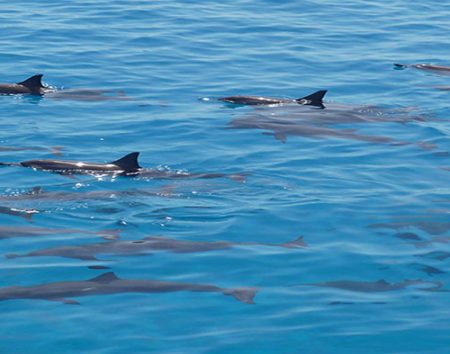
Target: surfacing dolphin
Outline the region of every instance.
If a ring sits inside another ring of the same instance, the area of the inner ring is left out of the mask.
[[[0,214],[10,215],[14,216],[18,216],[23,218],[28,221],[31,221],[34,214],[39,213],[39,211],[35,209],[25,209],[9,207],[4,206],[0,206]]]
[[[101,175],[124,176],[163,179],[190,178],[228,178],[234,180],[241,181],[245,179],[245,175],[237,174],[211,173],[199,173],[193,174],[185,172],[172,171],[152,169],[146,169],[141,167],[138,162],[139,152],[133,152],[117,160],[107,163],[97,163],[74,161],[49,159],[35,160],[30,160],[17,163],[0,163],[0,166],[19,166],[33,168],[33,169],[57,173],[64,175],[80,174],[97,176]]]
[[[262,246],[288,248],[303,248],[307,246],[302,237],[297,238],[296,240],[280,244],[269,244],[248,242],[238,243],[234,243],[222,241],[210,242],[206,242],[179,240],[164,237],[152,236],[138,240],[130,241],[113,241],[89,244],[78,246],[70,246],[49,248],[30,252],[22,255],[14,254],[5,255],[8,259],[24,257],[54,256],[84,260],[99,260],[96,256],[99,254],[118,255],[122,256],[129,255],[149,254],[159,251],[167,251],[175,253],[190,253],[229,249],[230,248],[244,246]]]
[[[323,98],[327,92],[326,90],[322,90],[314,93],[310,95],[296,99],[274,98],[269,97],[251,96],[231,96],[220,98],[218,100],[229,103],[241,105],[271,105],[295,103],[295,104],[315,106],[317,107],[324,108],[323,102]]]
[[[43,75],[39,74],[31,77],[21,82],[17,83],[0,83],[0,94],[12,95],[13,94],[25,94],[38,95],[40,96],[46,93],[50,89],[43,85],[41,80]]]
[[[411,67],[414,68],[421,70],[427,71],[439,74],[450,75],[450,67],[448,66],[444,66],[429,64],[394,64],[394,68],[398,70],[399,70]]]
[[[434,291],[442,288],[443,284],[437,281],[424,281],[420,279],[415,280],[406,280],[396,283],[389,283],[384,280],[380,280],[372,282],[360,281],[350,281],[346,280],[340,281],[334,281],[319,283],[315,283],[305,284],[310,286],[334,288],[348,291],[357,292],[369,293],[384,292],[392,291],[404,289],[411,286],[424,286],[429,285],[429,287],[419,287],[420,290]]]
[[[65,304],[79,304],[79,302],[69,298],[76,297],[98,295],[104,295],[122,293],[161,293],[185,291],[196,292],[215,292],[230,296],[243,303],[252,304],[257,291],[255,288],[222,288],[214,285],[172,282],[152,280],[143,280],[121,279],[116,276],[113,272],[108,272],[94,278],[82,281],[76,281],[56,282],[32,286],[13,286],[0,288],[0,301],[20,299],[25,299],[44,300],[61,302]]]
[[[122,100],[130,100],[130,98],[126,96],[123,91],[92,89],[65,89],[61,90],[46,86],[43,85],[42,80],[43,74],[38,74],[18,83],[0,83],[0,94],[8,95],[17,94],[25,94],[49,97],[55,99],[65,99],[81,101],[99,101]]]

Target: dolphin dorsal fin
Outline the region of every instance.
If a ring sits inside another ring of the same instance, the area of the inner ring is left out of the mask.
[[[105,283],[109,283],[111,282],[120,279],[112,272],[108,272],[100,275],[91,279],[88,280],[92,282]]]
[[[40,89],[44,87],[41,80],[43,75],[41,74],[37,74],[39,75],[35,75],[23,81],[18,83],[18,85],[22,85],[34,92],[40,92]]]
[[[310,95],[300,98],[296,100],[298,104],[317,106],[322,108],[326,107],[323,104],[323,98],[327,92],[327,90],[320,90]]]
[[[141,169],[141,167],[138,162],[138,160],[139,152],[133,152],[117,160],[111,162],[111,163],[120,167],[125,171],[135,171]]]

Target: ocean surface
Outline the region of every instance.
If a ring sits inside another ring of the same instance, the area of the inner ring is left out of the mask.
[[[224,2],[116,0],[31,1],[19,0],[0,4],[0,82],[18,82],[40,72],[46,85],[59,89],[96,89],[104,91],[64,97],[0,96],[0,162],[16,162],[33,159],[61,159],[105,163],[137,151],[141,166],[173,173],[192,173],[191,178],[167,178],[71,176],[19,167],[0,167],[0,301],[0,353],[28,354],[33,353],[367,353],[450,353],[450,188],[449,136],[450,92],[436,87],[450,86],[450,77],[412,68],[394,70],[393,64],[431,63],[450,66],[449,3],[395,1],[228,1]],[[119,235],[122,241],[137,241],[152,236],[167,238],[169,246],[160,251],[95,254],[98,260],[61,257],[62,253],[38,257],[14,257],[38,250],[110,242]],[[110,294],[91,294],[82,282],[112,271],[120,279],[184,283],[174,291],[136,292],[123,290]],[[216,100],[222,96],[245,95],[297,98],[326,89],[325,109],[293,105],[269,107],[235,106]],[[58,291],[70,284],[80,284],[80,291],[57,298],[25,299],[12,295],[9,287],[54,284]],[[226,289],[257,288],[254,305],[239,301],[225,291],[191,292],[194,284],[207,284]],[[197,173],[219,173],[218,178],[196,178]],[[210,250],[207,246],[225,240],[227,247]],[[188,250],[177,249],[178,241],[193,242]]]

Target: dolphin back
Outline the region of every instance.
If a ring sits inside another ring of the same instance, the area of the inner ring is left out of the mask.
[[[41,94],[41,88],[45,88],[42,84],[41,80],[43,75],[42,74],[38,74],[31,77],[21,82],[20,82],[16,84],[24,86],[27,88],[33,93]]]

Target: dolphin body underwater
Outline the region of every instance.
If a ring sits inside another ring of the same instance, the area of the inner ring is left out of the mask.
[[[99,260],[96,256],[99,254],[117,255],[121,256],[151,254],[154,252],[165,251],[176,253],[191,253],[230,249],[230,248],[244,246],[261,246],[287,248],[303,248],[307,246],[302,237],[289,242],[278,244],[269,244],[248,242],[234,243],[222,241],[208,242],[181,240],[172,239],[164,237],[150,236],[139,240],[127,241],[116,241],[112,240],[108,242],[95,243],[77,246],[67,246],[50,248],[33,251],[23,255],[15,254],[7,254],[6,258],[11,259],[21,257],[30,257],[53,256],[84,260]]]
[[[245,180],[245,175],[235,174],[213,173],[200,173],[192,174],[184,172],[150,169],[146,169],[141,167],[138,162],[139,152],[133,152],[117,160],[107,163],[95,163],[75,161],[47,159],[29,160],[16,163],[0,162],[0,166],[19,166],[57,173],[64,175],[82,174],[87,175],[101,175],[124,176],[139,177],[161,179],[192,178],[221,178],[223,177],[238,181]]]
[[[61,302],[65,304],[79,304],[79,302],[69,298],[82,296],[101,295],[124,293],[161,293],[185,291],[196,292],[215,292],[232,297],[241,302],[249,304],[254,304],[253,299],[258,289],[252,288],[222,288],[214,285],[159,281],[153,280],[142,280],[120,279],[112,272],[108,272],[91,279],[79,281],[56,282],[39,285],[29,286],[13,286],[0,288],[0,301],[19,299],[27,299],[44,300]]]
[[[444,66],[429,64],[394,64],[394,68],[398,70],[400,70],[411,67],[414,68],[421,70],[428,71],[440,74],[450,75],[450,67],[448,66]]]
[[[385,136],[368,135],[360,134],[354,129],[344,129],[334,126],[338,124],[371,123],[389,122],[394,123],[423,122],[425,117],[409,114],[408,109],[385,109],[372,106],[356,106],[331,103],[323,104],[323,98],[327,91],[319,91],[300,100],[300,104],[277,104],[269,99],[261,98],[264,103],[255,103],[260,98],[252,96],[232,96],[221,99],[226,102],[241,105],[249,104],[256,107],[253,111],[232,119],[227,127],[233,129],[257,129],[264,130],[263,134],[272,135],[278,140],[284,143],[288,136],[301,136],[319,139],[330,138],[348,139],[382,144],[399,145],[405,145],[409,143]],[[435,148],[419,142],[419,146],[424,149]]]
[[[312,286],[332,288],[354,292],[369,293],[373,293],[394,291],[403,289],[417,285],[420,290],[429,291],[436,291],[442,288],[443,284],[441,282],[433,281],[425,281],[418,279],[416,280],[406,280],[396,283],[389,283],[384,280],[380,280],[372,282],[368,281],[349,281],[345,280],[341,281],[334,281],[318,283],[303,284]]]

